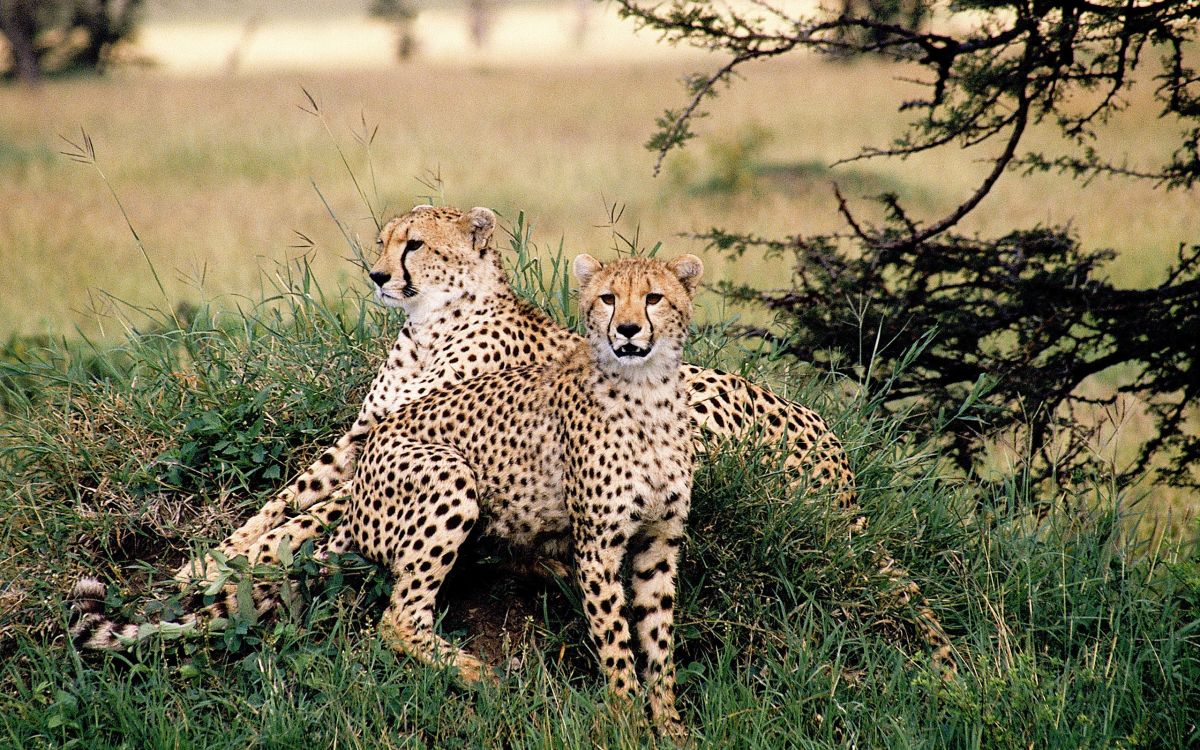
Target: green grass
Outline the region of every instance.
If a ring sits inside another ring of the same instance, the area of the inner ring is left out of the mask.
[[[237,623],[222,636],[148,642],[132,655],[77,654],[63,643],[63,596],[77,575],[92,570],[115,583],[109,604],[132,615],[197,541],[217,539],[311,458],[347,420],[396,328],[396,318],[344,290],[325,292],[304,264],[282,267],[256,304],[124,315],[130,338],[119,347],[53,340],[11,342],[0,369],[5,416],[0,448],[0,745],[15,747],[635,747],[660,745],[642,726],[611,716],[572,591],[506,579],[488,557],[470,564],[448,592],[442,629],[506,667],[499,685],[470,688],[387,651],[372,628],[386,598],[387,580],[372,569],[323,581],[301,562],[303,601],[274,621]],[[1188,747],[1200,742],[1200,569],[1125,546],[1115,508],[1118,492],[1103,484],[1082,489],[1037,524],[1028,519],[1033,490],[1016,482],[987,489],[943,475],[936,447],[915,443],[875,407],[881,394],[863,392],[837,375],[789,370],[710,327],[692,345],[691,358],[736,367],[827,414],[850,449],[870,527],[847,542],[844,517],[824,503],[791,498],[768,453],[748,444],[719,452],[699,467],[677,612],[683,712],[701,747]],[[953,637],[960,666],[958,678],[941,682],[905,621],[878,603],[887,585],[869,561],[876,547],[886,546],[919,582]],[[514,231],[517,287],[562,320],[569,320],[560,253],[534,253],[520,224]]]

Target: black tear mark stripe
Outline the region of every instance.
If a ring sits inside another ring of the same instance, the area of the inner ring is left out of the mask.
[[[409,253],[417,250],[425,244],[422,240],[409,240],[407,242],[402,252],[401,261],[402,272],[405,285],[405,289],[412,287],[411,276],[407,267],[406,262]]]

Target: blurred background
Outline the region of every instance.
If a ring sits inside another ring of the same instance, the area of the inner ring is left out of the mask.
[[[926,93],[909,68],[877,55],[829,56],[798,49],[771,61],[746,63],[694,127],[696,139],[667,155],[656,176],[656,155],[645,146],[661,113],[687,103],[686,75],[718,69],[730,54],[664,43],[658,31],[640,30],[611,4],[574,0],[327,0],[299,4],[280,0],[64,0],[60,3],[1,0],[7,45],[0,58],[10,84],[0,87],[0,341],[42,336],[120,341],[127,333],[129,309],[207,302],[229,310],[258,303],[282,266],[304,258],[327,287],[346,285],[370,292],[351,247],[370,247],[379,221],[421,203],[492,207],[510,229],[520,214],[543,250],[611,254],[630,245],[700,253],[709,264],[708,278],[766,289],[786,288],[798,267],[788,254],[715,252],[700,234],[712,229],[771,238],[848,232],[832,188],[835,182],[860,221],[880,222],[887,210],[869,197],[891,193],[920,221],[942,217],[968,198],[991,168],[995,149],[948,147],[899,158],[838,163],[868,147],[891,147],[913,117],[901,105]],[[997,237],[1017,228],[1066,227],[1082,248],[1114,251],[1096,273],[1117,288],[1146,288],[1164,282],[1181,246],[1200,238],[1200,211],[1194,189],[1164,190],[1153,181],[1009,170],[955,229],[966,236]],[[1109,113],[1091,145],[1123,163],[1163,163],[1180,145],[1178,124],[1165,120],[1153,84],[1122,91],[1123,108]],[[1122,415],[1093,447],[1108,462],[1131,455],[1117,435],[1137,446],[1156,430],[1141,401],[1122,395]],[[705,302],[707,318],[763,323],[772,317],[761,307],[739,307],[711,292]],[[1132,369],[1077,378],[1075,394],[1112,396]],[[1022,146],[1054,152],[1064,137],[1053,121],[1030,124]],[[1191,491],[1162,490],[1175,529],[1194,523]],[[828,315],[849,319],[871,292],[859,289],[842,310]],[[954,31],[965,17],[936,11],[929,22]],[[818,11],[818,3],[786,2],[777,6],[796,14]]]
[[[834,179],[867,216],[876,210],[861,198],[888,190],[931,218],[962,202],[990,166],[972,151],[946,150],[922,157],[828,166],[866,146],[887,146],[907,121],[897,105],[920,91],[884,60],[832,61],[803,52],[742,69],[745,79],[723,92],[688,149],[669,155],[661,175],[653,176],[654,155],[643,148],[661,111],[686,100],[680,77],[724,64],[726,57],[660,43],[655,32],[638,32],[609,5],[582,1],[327,0],[301,4],[275,0],[148,0],[131,6],[130,32],[107,51],[104,76],[60,75],[36,87],[0,86],[0,250],[7,270],[0,277],[0,334],[96,332],[104,326],[105,294],[139,305],[162,300],[151,273],[108,189],[117,192],[172,300],[257,293],[260,269],[305,253],[327,281],[360,276],[329,209],[362,239],[375,234],[371,211],[384,216],[427,201],[494,207],[509,223],[523,210],[540,243],[595,253],[613,245],[612,229],[650,244],[708,255],[714,276],[770,284],[783,268],[753,257],[733,265],[681,235],[713,227],[773,236],[845,230],[831,190]],[[1112,272],[1121,283],[1138,286],[1161,278],[1181,239],[1200,236],[1194,194],[1156,192],[1147,184],[1121,182],[1099,179],[1086,187],[1060,176],[1003,179],[963,228],[991,235],[1019,225],[1071,223],[1084,245],[1116,248]],[[1174,146],[1146,91],[1102,136],[1130,159],[1159,158]],[[60,155],[82,136],[89,135],[109,186],[91,169]],[[373,200],[369,209],[358,195],[338,148]],[[319,106],[321,117],[311,116],[306,90]]]

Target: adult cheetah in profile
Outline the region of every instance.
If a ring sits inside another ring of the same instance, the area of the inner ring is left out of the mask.
[[[453,665],[467,681],[483,678],[486,665],[443,640],[434,630],[434,600],[474,527],[521,550],[570,549],[590,629],[612,694],[625,699],[638,689],[633,642],[644,657],[643,673],[652,720],[671,735],[683,732],[674,701],[672,632],[676,569],[690,503],[693,451],[687,387],[681,373],[682,353],[703,264],[692,254],[670,260],[626,259],[606,265],[583,254],[572,265],[581,285],[580,308],[589,335],[551,363],[508,369],[449,386],[380,418],[363,441],[346,514],[329,547],[334,553],[355,550],[388,567],[395,577],[391,602],[380,623],[388,644],[423,661]],[[72,635],[81,646],[115,648],[139,636],[134,625],[117,625],[87,606],[102,595],[89,580],[75,590],[81,615]],[[632,602],[627,606],[621,565],[630,562]]]
[[[436,390],[490,372],[549,362],[575,348],[581,339],[514,294],[492,239],[497,219],[489,209],[477,207],[465,212],[445,207],[419,206],[389,222],[379,234],[380,256],[369,272],[382,304],[402,308],[407,316],[351,427],[305,471],[216,548],[228,558],[243,555],[252,563],[274,563],[280,543],[290,539],[293,547],[344,513],[359,449],[375,424],[389,413]],[[864,521],[857,511],[854,476],[841,443],[819,414],[736,375],[686,364],[681,368],[687,389],[698,448],[751,439],[782,450],[781,461],[793,485],[807,489],[809,496],[830,498],[845,510],[849,534]],[[893,582],[886,607],[895,609],[919,631],[937,661],[952,670],[951,646],[938,620],[905,569],[883,549],[874,550],[876,568]],[[185,584],[195,579],[214,580],[222,566],[208,556],[181,566],[175,577]]]

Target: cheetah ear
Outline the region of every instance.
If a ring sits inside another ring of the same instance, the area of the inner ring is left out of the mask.
[[[669,261],[667,266],[675,275],[690,296],[694,296],[698,287],[703,274],[703,262],[697,256],[690,254],[683,254]]]
[[[413,206],[410,212],[415,212],[419,210],[427,209],[431,209],[434,207],[430,204],[419,204]]]
[[[572,266],[573,272],[580,284],[581,288],[587,286],[591,279],[603,268],[603,264],[591,255],[585,253],[578,256],[574,259]]]
[[[464,217],[467,231],[472,235],[473,247],[482,257],[486,250],[495,228],[496,218],[494,212],[485,207],[476,207],[469,210]]]

